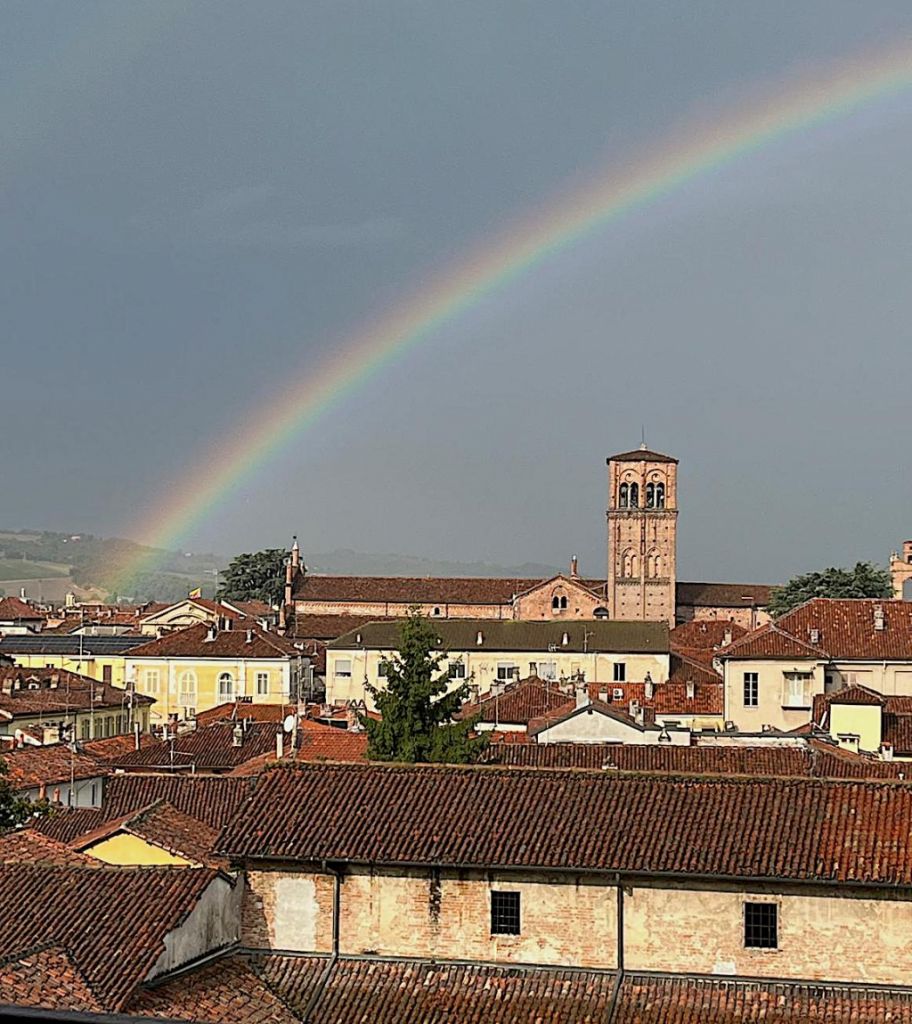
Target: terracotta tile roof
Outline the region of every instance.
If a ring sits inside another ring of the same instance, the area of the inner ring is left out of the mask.
[[[136,740],[134,734],[127,733],[119,735],[100,739],[84,741],[81,744],[83,751],[105,764],[109,764],[119,757],[136,749]],[[150,733],[140,733],[140,750],[157,741]]]
[[[295,753],[295,761],[323,761],[362,762],[367,761],[367,747],[368,739],[366,733],[344,730],[329,726],[314,726],[311,722],[309,728],[299,731],[299,745]],[[275,762],[275,751],[269,754],[264,754],[243,763],[229,773],[230,776],[249,776],[258,775]],[[284,760],[291,760],[289,753]]]
[[[0,958],[21,958],[23,953],[43,944],[63,947],[105,1009],[121,1009],[164,951],[164,938],[188,913],[217,874],[207,869],[49,867],[19,864],[0,866],[0,905],[5,909],[0,918]]]
[[[291,1011],[286,1003],[264,978],[261,963],[272,961],[288,961],[287,965],[269,964],[269,973],[281,975],[283,966],[290,997],[304,1009],[325,972],[327,960],[319,957],[255,958],[232,956],[217,960],[191,972],[140,991],[128,1007],[131,1014],[214,1024],[299,1024],[301,1017]]]
[[[669,651],[668,628],[666,623],[630,621],[537,621],[470,619],[434,619],[432,624],[439,637],[439,648],[453,651],[480,650],[548,653],[550,646],[560,652],[665,653]],[[386,650],[396,649],[400,641],[401,621],[372,622],[328,644],[328,650],[348,649],[352,647]],[[483,643],[477,643],[479,632]]]
[[[69,712],[94,708],[101,710],[110,709],[123,710],[130,705],[131,695],[125,690],[79,674],[60,669],[30,669],[19,667],[0,667],[0,718],[13,719],[20,717],[39,715],[64,715]],[[131,696],[134,706],[149,706],[155,699],[137,693]]]
[[[44,621],[45,615],[17,597],[9,596],[0,598],[0,621],[7,622],[13,621],[40,622]]]
[[[642,447],[641,448],[623,452],[608,457],[607,462],[635,462],[648,461],[652,462],[677,464],[678,460],[670,456]]]
[[[350,631],[355,630],[370,622],[383,621],[382,617],[365,615],[315,615],[304,612],[298,612],[295,616],[293,634],[296,639],[302,639],[333,640]]]
[[[653,697],[646,699],[646,684],[642,682],[594,683],[588,684],[591,697],[629,712],[629,703],[635,700],[643,707],[653,710],[656,716],[719,715],[724,714],[724,685],[718,676],[696,664],[686,663],[673,657],[672,662],[674,671],[669,681],[653,684]],[[688,697],[688,682],[693,682],[693,697]],[[620,697],[613,696],[617,690],[623,692]]]
[[[243,624],[231,629],[214,630],[210,625],[205,623],[170,632],[131,650],[129,657],[136,659],[173,657],[190,657],[200,659],[233,657],[274,659],[300,655],[301,651],[288,640],[253,623],[247,624],[246,620]],[[214,633],[212,640],[206,638]]]
[[[514,596],[543,581],[535,578],[433,577],[394,577],[317,575],[309,574],[297,576],[292,597],[298,601],[388,603],[511,605]]]
[[[816,1021],[837,1024],[885,1023],[912,1024],[912,993],[909,989],[893,990],[877,987],[867,988],[826,983],[792,983],[752,980],[627,974],[624,978],[612,1022],[616,1024],[781,1024]]]
[[[912,756],[912,714],[897,714],[887,711],[882,717],[882,742],[891,745],[896,756],[903,757]]]
[[[70,1012],[79,1011],[98,1012],[104,1009],[79,969],[63,947],[46,945],[27,951],[22,951],[0,962],[0,1003]]]
[[[221,777],[194,777],[167,775],[115,775],[108,780],[105,792],[104,812],[107,816],[118,817],[146,806],[158,799],[164,799],[181,811],[215,828],[220,828],[227,823],[250,792],[252,783],[250,779],[232,779]]]
[[[697,619],[676,626],[670,633],[669,637],[672,650],[684,649],[688,651],[702,650],[711,652],[742,637],[749,631],[736,623],[723,620],[701,620]]]
[[[471,717],[478,714],[482,723],[527,725],[530,720],[538,718],[565,707],[571,696],[555,682],[547,682],[533,676],[511,684],[500,694],[486,694],[474,702],[465,704],[461,711],[461,717]]]
[[[274,768],[261,777],[255,792],[223,832],[219,845],[230,857],[312,861],[325,858],[367,863],[398,863],[632,871],[655,875],[680,873],[821,882],[855,882],[883,886],[912,885],[912,788],[898,783],[644,775],[473,767],[313,764]],[[803,843],[793,843],[798,829]]]
[[[461,1024],[469,1021],[495,1024],[589,1024],[606,1019],[615,975],[609,972],[518,968],[472,964],[344,958],[337,961],[308,1020],[313,1024],[368,1021],[372,1024]],[[178,1019],[210,1021],[217,1024],[290,1024],[302,1018],[329,964],[326,957],[286,957],[275,955],[234,956],[146,991],[135,999],[130,1010]]]
[[[814,598],[778,619],[778,625],[785,631],[810,643],[810,630],[817,630],[819,637],[817,643],[835,659],[882,660],[912,661],[912,602],[898,600]],[[875,629],[875,611],[879,607],[883,612],[884,630]]]
[[[197,729],[218,722],[241,719],[249,719],[260,722],[270,722],[276,725],[283,722],[289,714],[297,715],[297,704],[261,704],[250,702],[230,701],[200,712],[196,716]]]
[[[63,842],[52,838],[32,828],[26,828],[0,835],[0,864],[10,864],[25,863],[59,867],[74,866],[98,866],[98,862],[92,858],[72,849]]]
[[[487,763],[521,767],[590,769],[602,771],[609,764],[621,771],[711,775],[777,776],[813,778],[897,778],[904,769],[901,762],[885,762],[844,751],[827,743],[812,741],[806,746],[681,746],[599,744],[578,743],[507,745],[492,742],[483,755]],[[907,765],[908,777],[912,779],[912,769]]]
[[[227,771],[254,757],[275,752],[277,727],[274,723],[243,719],[241,723],[241,743],[236,746],[234,742],[236,723],[219,722],[179,734],[173,740],[156,740],[139,750],[132,750],[111,762],[117,770],[134,771],[195,771],[218,772]]]
[[[110,768],[89,755],[71,750],[66,744],[53,744],[41,746],[27,746],[2,753],[2,758],[8,767],[10,783],[17,789],[29,789],[46,785],[50,787],[76,779],[80,780],[110,775]]]
[[[772,589],[772,585],[729,583],[701,582],[677,582],[676,587],[676,603],[678,607],[724,607],[733,609],[740,608],[765,608],[769,602]]]
[[[855,684],[847,687],[828,696],[829,703],[878,706],[884,707],[887,701],[884,696],[867,687]]]
[[[618,704],[612,704],[592,698],[588,704],[578,705],[575,697],[566,701],[564,705],[545,715],[529,721],[526,731],[531,740],[535,740],[542,733],[560,724],[578,716],[588,714],[599,714],[629,726],[640,731],[654,724],[654,715],[651,710],[645,715],[643,723],[638,723],[628,709]]]
[[[99,808],[62,808],[54,808],[49,815],[35,819],[31,824],[30,829],[66,845],[75,838],[97,827],[106,820],[104,811]]]
[[[829,660],[829,653],[819,645],[800,638],[782,626],[782,620],[776,623],[768,623],[749,633],[717,653],[719,658],[758,659],[772,658]]]
[[[74,850],[85,851],[116,834],[125,833],[135,836],[174,855],[181,857],[192,862],[194,866],[205,866],[215,868],[225,868],[228,864],[221,858],[214,857],[212,851],[220,831],[178,810],[165,800],[161,799],[146,808],[119,818],[108,820],[93,830],[71,841],[70,845]]]

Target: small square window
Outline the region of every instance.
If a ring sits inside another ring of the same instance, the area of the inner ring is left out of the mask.
[[[778,905],[774,903],[746,903],[744,914],[744,946],[750,948],[761,948],[774,949],[778,948]]]
[[[618,682],[622,682],[626,681],[626,663],[622,662],[616,662],[613,667],[613,681]]]
[[[448,678],[452,680],[455,679],[466,679],[466,667],[464,663],[460,661],[455,661],[448,664]]]
[[[520,892],[491,891],[491,934],[497,934],[516,935],[520,934]]]

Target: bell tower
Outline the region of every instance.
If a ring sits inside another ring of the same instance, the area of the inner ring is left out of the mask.
[[[676,589],[677,459],[649,450],[644,444],[639,449],[618,454],[607,458],[609,482],[607,515],[608,539],[607,600],[610,619],[625,620],[667,621],[672,629],[675,625]]]

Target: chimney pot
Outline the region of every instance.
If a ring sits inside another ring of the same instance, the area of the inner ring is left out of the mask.
[[[476,645],[481,646],[484,641],[483,633],[479,630],[476,635]]]
[[[578,571],[578,557],[574,554],[571,559],[570,566],[570,575],[571,579],[578,579],[579,576]]]
[[[281,730],[276,733],[276,759],[280,761],[283,757],[283,733]]]
[[[693,680],[687,680],[686,685],[686,696],[688,700],[693,700],[695,696],[695,684]]]

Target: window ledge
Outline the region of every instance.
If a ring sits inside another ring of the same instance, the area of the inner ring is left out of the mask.
[[[812,711],[812,706],[811,702],[806,704],[782,704],[781,707],[783,711]]]

